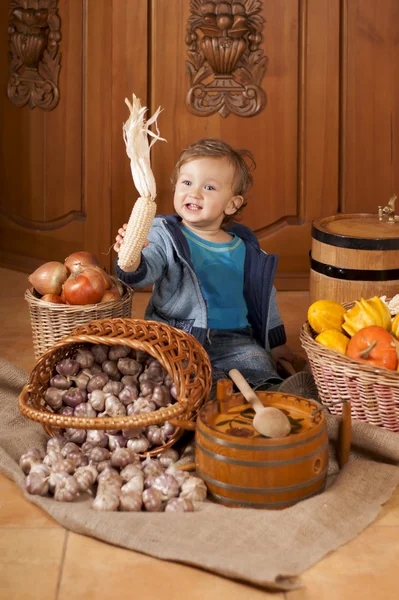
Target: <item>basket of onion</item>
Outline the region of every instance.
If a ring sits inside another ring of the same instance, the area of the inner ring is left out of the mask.
[[[31,373],[29,382],[23,389],[19,398],[19,410],[27,417],[41,424],[49,435],[61,434],[76,445],[96,446],[112,451],[115,447],[128,448],[143,457],[161,454],[181,437],[183,432],[178,420],[193,421],[199,409],[210,393],[211,383],[211,369],[208,355],[200,343],[190,334],[162,323],[137,319],[106,319],[89,323],[74,330],[71,335],[58,342],[40,357]],[[107,452],[103,452],[105,461]]]
[[[109,318],[127,318],[131,316],[131,306],[133,291],[116,278],[109,275],[105,270],[101,268],[95,256],[88,252],[82,251],[71,254],[63,263],[56,261],[47,262],[34,271],[28,278],[33,287],[25,292],[25,298],[29,305],[34,351],[36,359],[79,325],[95,320]]]

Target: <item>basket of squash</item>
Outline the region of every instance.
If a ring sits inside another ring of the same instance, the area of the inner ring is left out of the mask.
[[[51,261],[43,264],[30,275],[28,279],[32,287],[25,292],[25,298],[29,307],[35,360],[37,359],[57,342],[78,326],[94,320],[109,318],[127,318],[131,316],[131,309],[133,290],[101,268],[97,259],[93,254],[85,251],[73,252],[63,262]]]
[[[184,431],[179,426],[179,420],[189,421],[195,419],[198,410],[209,395],[211,387],[211,370],[209,358],[203,347],[191,334],[162,323],[137,319],[103,319],[80,326],[42,355],[32,370],[28,384],[23,388],[18,401],[19,410],[25,416],[41,424],[47,433],[53,436],[59,434],[80,447],[86,443],[86,450],[98,446],[112,451],[115,447],[126,447],[143,457],[157,455],[173,445]]]
[[[340,304],[330,300],[317,300],[308,308],[308,319],[301,328],[300,341],[306,353],[318,389],[320,400],[333,414],[340,413],[342,409],[342,402],[350,401],[352,417],[396,432],[399,430],[399,296],[388,300],[384,297],[357,300],[351,303]]]

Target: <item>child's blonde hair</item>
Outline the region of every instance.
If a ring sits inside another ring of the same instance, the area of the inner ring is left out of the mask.
[[[253,155],[249,150],[241,149],[235,150],[228,144],[217,138],[202,138],[189,146],[181,152],[172,174],[171,179],[174,191],[181,167],[192,160],[206,157],[215,158],[227,158],[234,168],[235,176],[233,187],[233,191],[234,195],[242,196],[244,201],[239,209],[232,215],[226,215],[221,226],[225,226],[235,220],[238,214],[241,213],[247,204],[247,195],[253,184],[253,178],[250,172],[256,168],[256,166]],[[243,159],[245,158],[249,159],[250,165]]]

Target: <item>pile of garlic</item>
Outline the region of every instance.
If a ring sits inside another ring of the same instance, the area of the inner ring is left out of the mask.
[[[194,503],[206,500],[207,489],[203,480],[179,468],[176,461],[183,462],[194,459],[194,449],[191,444],[186,447],[179,458],[179,452],[171,448],[166,450],[156,458],[147,457],[143,460],[131,449],[117,446],[111,451],[98,442],[86,441],[80,446],[61,435],[48,439],[46,454],[35,448],[30,450],[21,456],[19,464],[26,476],[26,488],[29,493],[44,496],[53,495],[54,499],[61,502],[72,502],[85,492],[93,496],[92,508],[101,511],[137,511],[158,512],[163,511],[190,512],[194,510]]]
[[[94,418],[99,417],[120,417],[148,413],[176,402],[177,395],[174,383],[159,361],[143,351],[136,351],[127,346],[120,345],[111,347],[101,344],[89,344],[84,348],[79,349],[73,357],[64,359],[57,363],[44,396],[49,409],[62,415]],[[145,428],[133,430],[88,430],[72,428],[65,430],[65,437],[70,441],[79,444],[89,441],[101,446],[107,446],[111,451],[118,447],[127,447],[139,454],[145,453],[155,447],[164,445],[174,433],[176,428],[169,422],[158,425],[152,425]]]

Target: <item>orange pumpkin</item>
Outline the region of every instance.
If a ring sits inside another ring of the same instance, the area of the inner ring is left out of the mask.
[[[396,370],[398,362],[395,340],[382,326],[371,325],[362,329],[353,335],[349,342],[346,353],[348,357],[367,363],[376,367],[382,367],[391,370]]]

